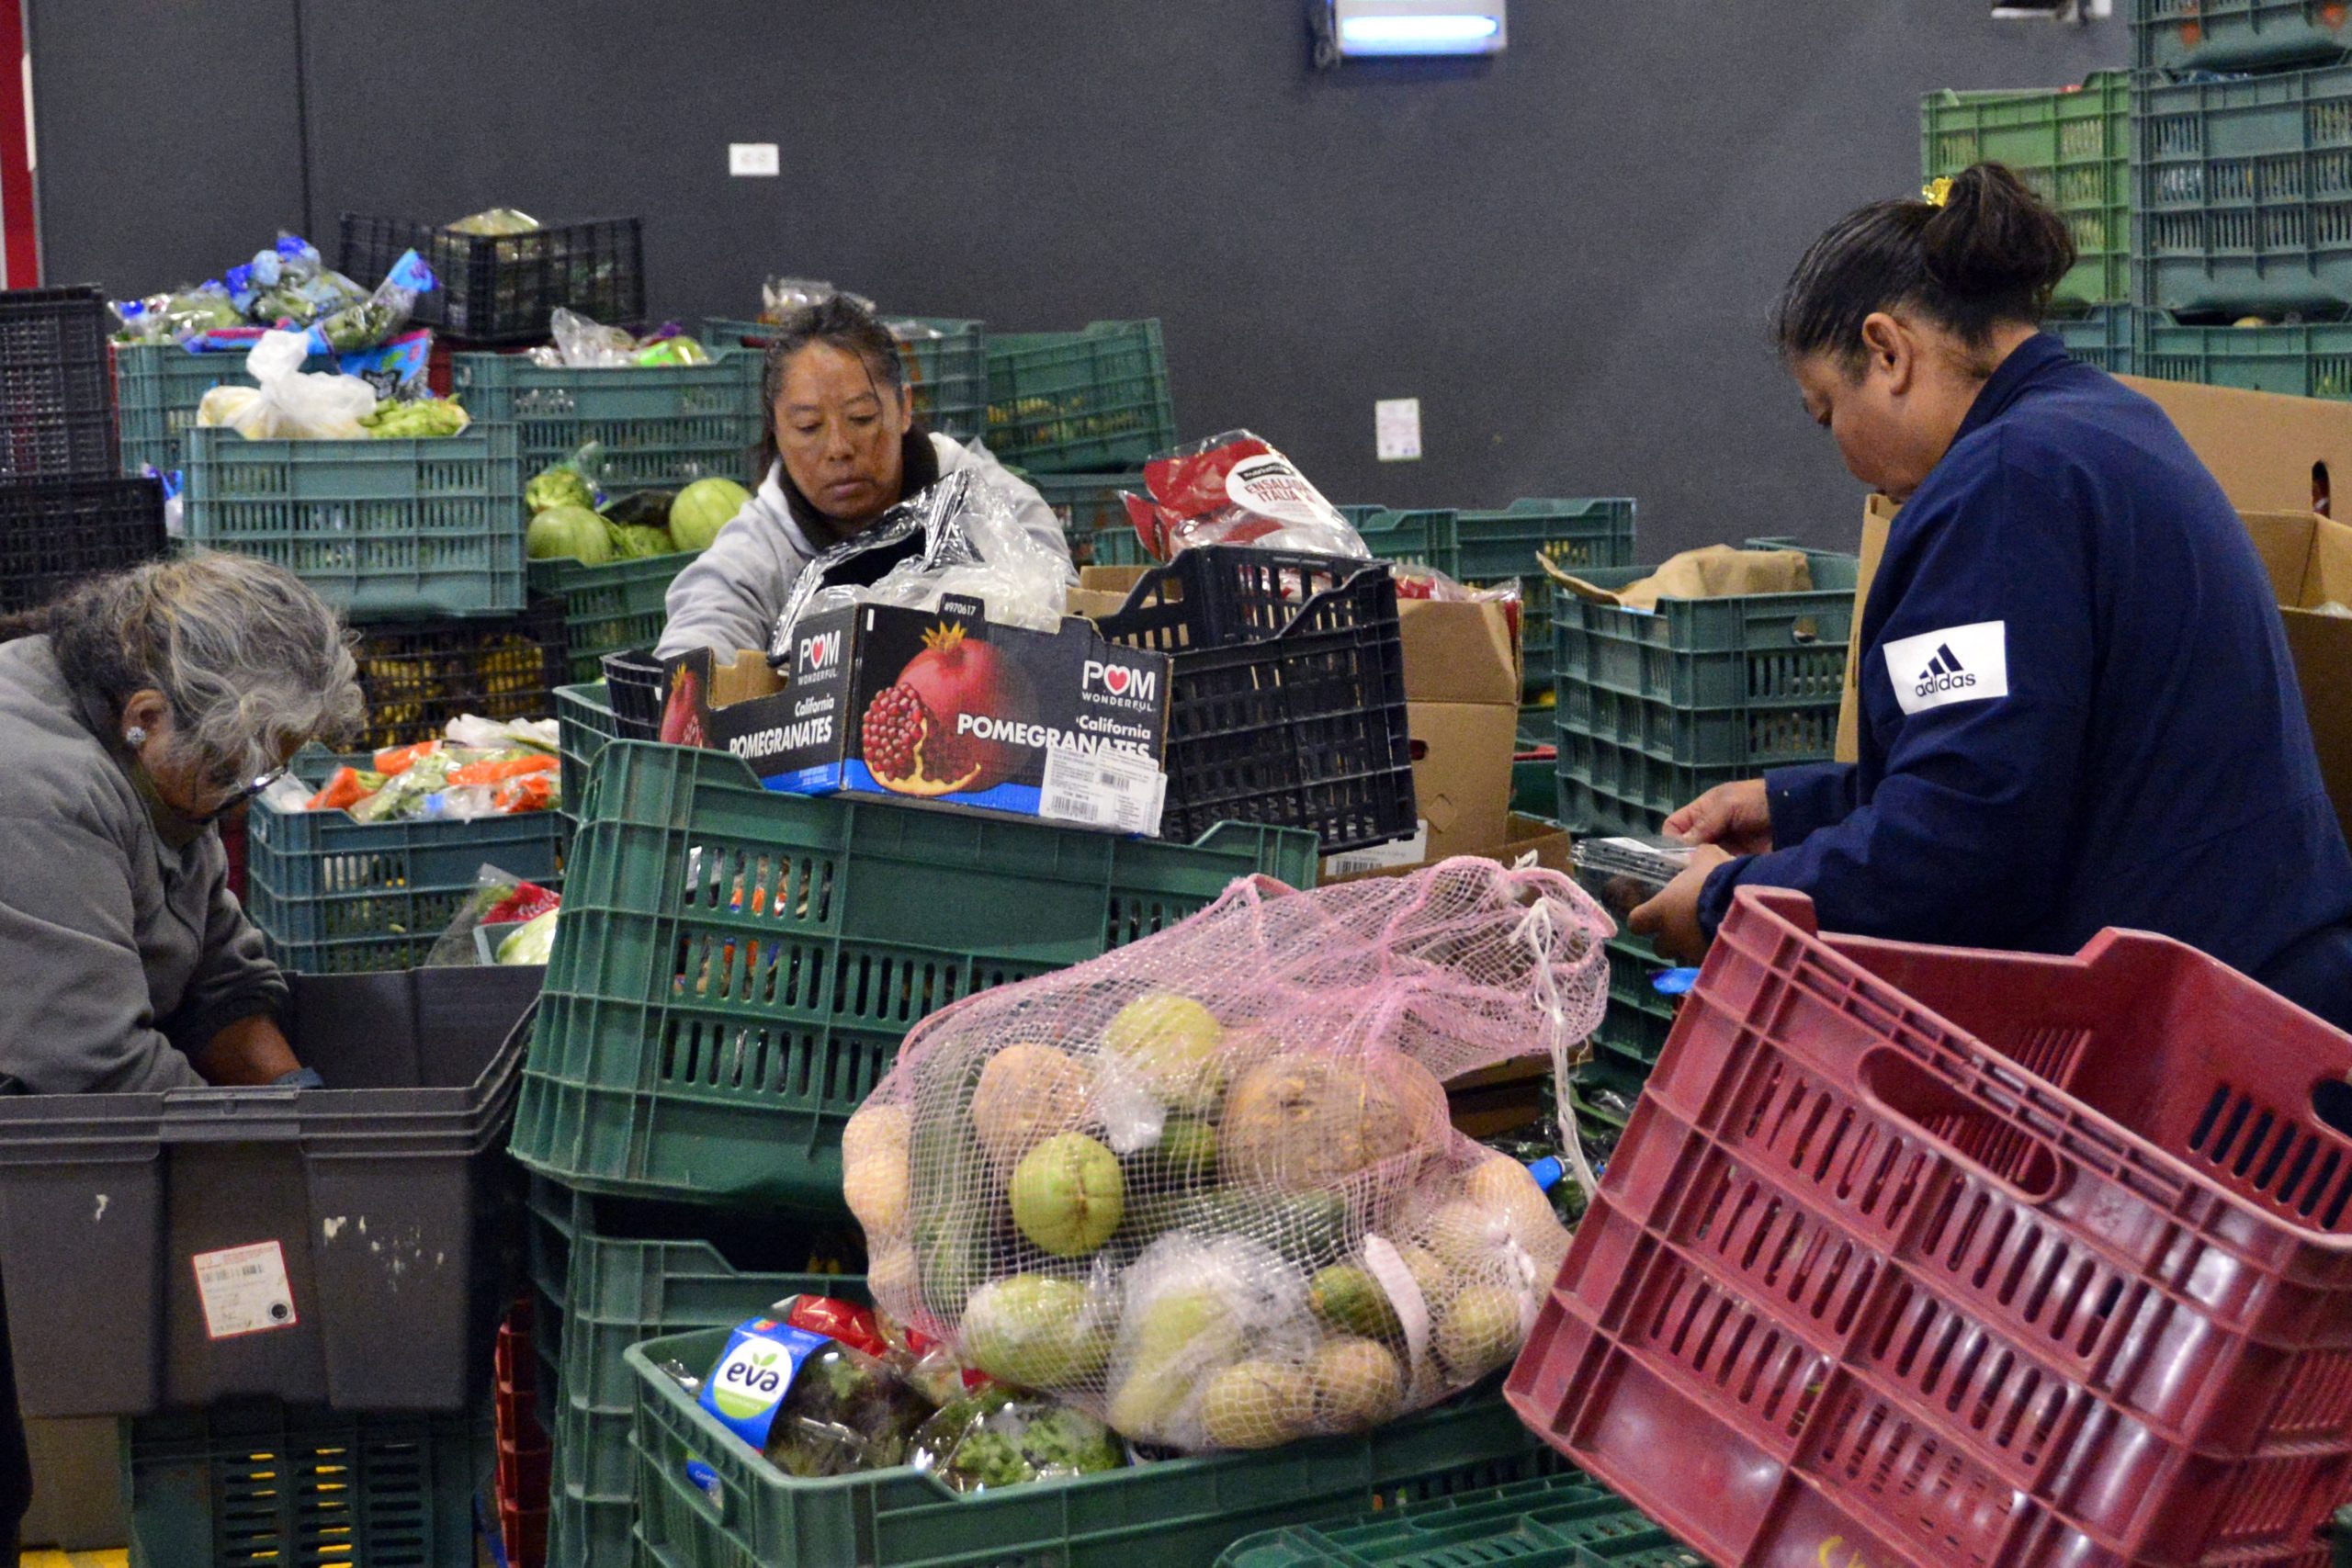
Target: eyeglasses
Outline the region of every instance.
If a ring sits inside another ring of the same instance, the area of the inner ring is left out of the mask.
[[[198,819],[200,825],[214,822],[255,797],[288,773],[288,766],[281,766],[254,778],[248,784],[239,787],[212,810]]]

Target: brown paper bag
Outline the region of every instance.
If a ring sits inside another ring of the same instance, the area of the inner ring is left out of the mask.
[[[1599,588],[1566,572],[1547,558],[1543,563],[1551,579],[1582,599],[1636,610],[1654,611],[1659,599],[1701,599],[1749,594],[1805,592],[1813,587],[1806,556],[1799,550],[1745,550],[1721,544],[1677,555],[1659,567],[1653,575],[1616,591]]]

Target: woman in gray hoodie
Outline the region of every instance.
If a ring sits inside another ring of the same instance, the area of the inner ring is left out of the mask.
[[[299,1066],[276,1021],[288,987],[226,883],[226,861],[214,823],[276,776],[300,743],[356,728],[365,713],[337,615],[282,568],[233,554],[204,554],[97,580],[51,607],[0,620],[0,1093],[141,1092],[205,1085],[318,1084],[317,1075]],[[13,1540],[31,1495],[4,1317],[0,1324],[0,1551]]]
[[[976,482],[1000,492],[1028,533],[1066,559],[1069,548],[1057,516],[1035,490],[1010,473],[980,445],[926,432],[915,422],[897,344],[873,315],[844,297],[837,296],[797,311],[779,328],[768,349],[763,376],[763,434],[761,489],[701,556],[676,577],[667,597],[668,624],[655,651],[662,657],[707,647],[728,658],[740,649],[765,649],[796,581],[811,559],[863,531],[893,507],[952,473],[968,471]],[[883,550],[835,581],[872,582],[901,557]]]

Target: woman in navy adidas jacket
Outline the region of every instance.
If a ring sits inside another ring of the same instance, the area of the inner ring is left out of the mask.
[[[2000,166],[1979,165],[1929,200],[1881,202],[1848,216],[1799,265],[1777,310],[1776,337],[1815,420],[1830,430],[1855,476],[1901,502],[1854,645],[1860,697],[1860,762],[1792,769],[1713,791],[1668,819],[1668,830],[1702,844],[1687,873],[1630,919],[1671,954],[1696,959],[1743,884],[1793,887],[1813,897],[1823,929],[1939,943],[2068,953],[2105,926],[2149,929],[2193,943],[2343,1027],[2352,1023],[2352,860],[2326,795],[2267,576],[2224,493],[2154,403],[2069,356],[2036,326],[2052,288],[2075,259],[2064,223]]]

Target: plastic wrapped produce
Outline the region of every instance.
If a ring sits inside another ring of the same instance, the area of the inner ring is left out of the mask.
[[[936,1474],[956,1492],[980,1492],[1046,1479],[1076,1477],[1118,1468],[1127,1462],[1125,1446],[1114,1433],[1094,1417],[1055,1400],[1025,1397],[1000,1384],[945,1404],[918,1431],[908,1454],[910,1464]]]
[[[419,297],[436,287],[436,277],[414,250],[409,250],[396,261],[384,280],[364,299],[352,301],[314,321],[309,332],[312,352],[330,354],[356,352],[379,345],[406,327]]]
[[[814,1479],[905,1463],[910,1441],[935,1409],[886,1361],[869,1314],[848,1303],[805,1295],[779,1303],[769,1315],[740,1325],[701,1387],[700,1403],[740,1437],[787,1474]]]
[[[198,407],[197,424],[230,428],[249,439],[356,439],[368,434],[360,422],[376,412],[378,398],[363,379],[340,375],[304,372],[301,367],[311,350],[305,335],[288,331],[266,333],[246,358],[246,369],[257,387],[220,386],[209,390]]]
[[[1166,561],[1181,550],[1198,545],[1237,545],[1369,558],[1370,551],[1360,535],[1281,452],[1248,431],[1234,431],[1152,457],[1144,468],[1149,497],[1121,492],[1128,515],[1147,553]]]
[[[1457,858],[1414,874],[1297,892],[1264,879],[1237,883],[1210,908],[1094,962],[965,998],[920,1024],[843,1137],[844,1196],[868,1235],[871,1286],[879,1307],[1008,1384],[1057,1396],[1136,1440],[1191,1450],[1251,1448],[1373,1426],[1465,1385],[1510,1359],[1566,1247],[1566,1234],[1527,1168],[1452,1130],[1442,1079],[1545,1049],[1564,1070],[1600,1017],[1606,998],[1605,916],[1563,874]]]

